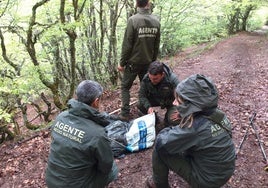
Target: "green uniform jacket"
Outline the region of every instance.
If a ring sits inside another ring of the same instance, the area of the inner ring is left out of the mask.
[[[128,20],[127,27],[125,33],[122,45],[122,52],[120,62],[120,66],[124,66],[128,64],[131,65],[133,64],[138,65],[146,64],[147,65],[156,60],[158,55],[160,40],[160,23],[157,17],[151,14],[150,10],[142,8],[137,8],[138,13],[132,16]]]
[[[172,106],[172,104],[175,98],[174,97],[174,90],[179,83],[179,79],[177,77],[171,70],[168,66],[164,64],[164,69],[165,75],[162,81],[156,85],[152,84],[149,78],[149,74],[147,73],[144,77],[141,83],[139,93],[139,105],[145,108],[147,112],[149,107],[156,106],[161,106],[161,108],[164,108]]]
[[[113,154],[110,145],[110,143],[107,139],[104,127],[109,124],[104,115],[100,113],[95,109],[85,104],[72,99],[68,102],[69,110],[62,112],[56,119],[51,128],[52,132],[52,140],[46,173],[46,183],[49,188],[75,188],[103,188],[107,183],[108,174],[111,170],[113,163]]]
[[[186,156],[190,161],[193,176],[201,187],[219,187],[225,183],[234,172],[235,164],[235,149],[231,138],[227,131],[213,121],[210,120],[198,112],[194,118],[193,126],[190,128],[186,127],[182,128],[178,126],[165,128],[159,134],[156,140],[156,150],[162,154],[171,155],[181,155]],[[222,122],[227,127],[231,130],[231,124],[225,115]]]

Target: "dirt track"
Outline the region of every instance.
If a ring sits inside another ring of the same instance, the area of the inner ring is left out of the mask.
[[[260,137],[265,145],[264,148],[268,153],[268,104],[267,100],[268,94],[268,38],[263,35],[252,33],[241,33],[224,40],[207,51],[191,58],[186,58],[195,51],[199,51],[208,46],[200,46],[196,48],[189,49],[179,54],[177,58],[168,61],[170,65],[174,65],[173,68],[181,80],[192,74],[198,73],[210,76],[216,84],[220,93],[220,108],[227,113],[233,124],[233,138],[237,149],[249,125],[249,119],[255,111],[257,114],[254,124],[257,126]],[[265,165],[261,151],[252,129],[250,129],[249,135],[242,145],[242,149],[238,154],[235,174],[225,187],[268,187],[267,173],[263,169]],[[129,155],[123,159],[117,161],[121,170],[121,174],[119,180],[109,187],[130,187],[134,188],[142,187],[147,176],[151,174],[151,149],[133,155]],[[171,173],[170,178],[172,187],[189,187],[173,173]]]
[[[252,33],[241,33],[220,42],[208,50],[203,50],[208,46],[204,45],[182,51],[177,57],[164,62],[172,66],[174,71],[178,74],[181,80],[192,74],[198,73],[210,76],[215,82],[218,88],[220,95],[220,108],[226,112],[230,119],[233,125],[233,137],[236,147],[238,147],[249,123],[249,119],[253,112],[257,113],[254,123],[257,127],[266,152],[268,152],[268,63],[268,37],[262,34]],[[41,132],[37,137],[21,144],[13,143],[7,143],[0,146],[0,188],[21,187],[45,187],[44,178],[44,173],[49,147],[50,138],[48,132]],[[236,161],[236,169],[234,175],[225,187],[243,188],[260,187],[267,187],[268,183],[267,172],[262,169],[265,165],[261,150],[251,128],[248,137],[245,141]],[[144,187],[144,182],[147,176],[151,175],[151,156],[152,148],[151,149],[128,155],[121,159],[116,159],[120,171],[119,178],[117,181],[109,185],[109,188],[139,188]],[[120,103],[120,99],[118,96],[119,90],[109,95],[104,102],[106,111],[111,111],[117,109]],[[170,172],[170,183],[173,188],[180,187],[188,187],[186,183],[175,174]],[[133,100],[135,100],[138,84],[133,87]],[[193,52],[199,52],[199,55],[193,55]],[[135,107],[132,113],[135,115]]]

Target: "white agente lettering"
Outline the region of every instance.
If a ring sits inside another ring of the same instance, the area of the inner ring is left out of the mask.
[[[139,33],[138,31],[139,35],[142,34],[156,34],[158,32],[158,28],[151,28],[146,27],[142,28],[139,28]]]
[[[224,131],[219,125],[215,124],[211,126],[211,133],[212,137],[215,137],[223,133]]]
[[[80,140],[85,137],[85,132],[81,130],[64,123],[58,121],[54,126],[54,130],[58,133],[64,136],[71,138],[73,140]]]

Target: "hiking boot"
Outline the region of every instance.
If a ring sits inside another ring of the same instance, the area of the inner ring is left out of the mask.
[[[156,188],[156,186],[153,180],[152,175],[150,178],[149,176],[146,180],[145,184],[145,188]]]

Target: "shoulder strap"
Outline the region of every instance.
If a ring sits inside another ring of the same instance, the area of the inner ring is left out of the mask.
[[[217,109],[210,115],[208,116],[204,116],[208,119],[209,119],[214,122],[220,126],[225,130],[226,130],[228,134],[229,134],[231,138],[232,136],[232,132],[231,128],[230,123],[225,114],[221,110]]]

